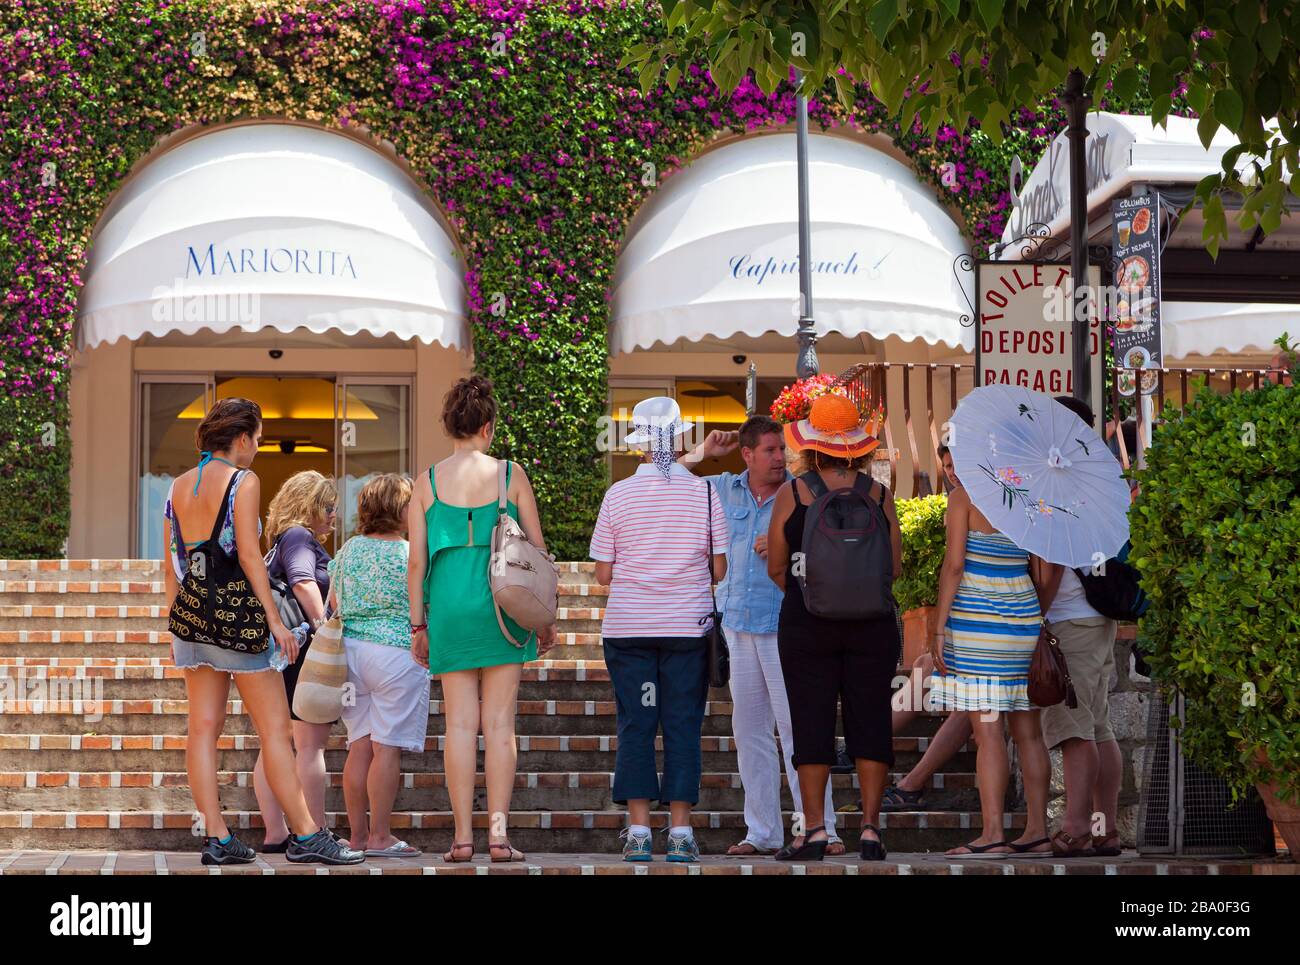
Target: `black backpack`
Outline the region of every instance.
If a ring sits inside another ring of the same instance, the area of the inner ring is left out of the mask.
[[[888,521],[883,510],[884,486],[878,503],[870,498],[871,482],[859,473],[852,486],[830,490],[816,471],[800,477],[815,498],[808,507],[801,544],[802,556],[792,568],[800,583],[806,609],[814,616],[837,620],[859,620],[894,615],[892,591],[893,560]]]
[[[1126,542],[1117,556],[1106,561],[1101,568],[1101,573],[1094,574],[1091,567],[1075,569],[1089,606],[1104,616],[1114,620],[1134,622],[1148,609],[1150,602],[1140,585],[1138,570],[1126,562],[1132,544]]]

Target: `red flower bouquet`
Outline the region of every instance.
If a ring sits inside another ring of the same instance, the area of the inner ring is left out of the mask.
[[[770,415],[781,423],[786,424],[807,418],[813,400],[828,393],[847,396],[847,391],[843,385],[835,385],[839,377],[832,374],[820,374],[796,382],[783,388],[771,406]]]

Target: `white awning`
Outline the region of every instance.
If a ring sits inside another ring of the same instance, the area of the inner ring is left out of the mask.
[[[687,338],[796,334],[799,309],[796,145],[795,134],[753,135],[706,153],[667,181],[634,219],[619,257],[614,279],[609,347],[611,355]],[[889,336],[973,349],[973,335],[958,320],[971,312],[953,270],[953,260],[968,249],[960,231],[934,194],[906,165],[862,143],[837,135],[810,135],[809,158],[813,312],[818,334]]]
[[[1162,303],[1162,345],[1167,358],[1184,358],[1191,355],[1209,356],[1221,353],[1236,353],[1251,350],[1271,352],[1275,341],[1284,331],[1294,336],[1300,332],[1300,304],[1197,302],[1166,301]]]
[[[1207,150],[1200,141],[1195,118],[1168,115],[1164,127],[1154,126],[1149,115],[1130,115],[1091,111],[1086,117],[1088,133],[1085,143],[1087,207],[1091,215],[1115,197],[1127,194],[1135,184],[1180,185],[1189,189],[1207,176],[1220,171],[1223,154],[1238,142],[1237,136],[1220,126]],[[1056,136],[1031,172],[1018,186],[1014,169],[1010,186],[1013,206],[1001,239],[1006,244],[1025,235],[1032,224],[1047,225],[1046,238],[1058,238],[1068,232],[1070,207],[1069,143],[1066,130]],[[1021,257],[1019,245],[1003,250],[1001,258],[1013,261]],[[1237,162],[1237,171],[1246,171],[1250,158],[1243,155]],[[1199,227],[1195,233],[1195,244],[1202,245]]]
[[[81,348],[149,334],[272,330],[388,334],[467,350],[470,344],[464,320],[464,273],[455,244],[436,210],[398,163],[347,135],[301,125],[266,123],[224,128],[189,139],[150,162],[111,203],[93,242],[79,312],[77,343]]]

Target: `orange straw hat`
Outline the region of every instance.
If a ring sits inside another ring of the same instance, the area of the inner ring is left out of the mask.
[[[879,446],[879,440],[869,433],[864,426],[857,407],[849,398],[835,394],[825,394],[812,401],[809,418],[785,425],[784,431],[787,445],[795,451],[814,450],[835,457],[853,459],[866,455]],[[873,429],[879,417],[872,419]]]

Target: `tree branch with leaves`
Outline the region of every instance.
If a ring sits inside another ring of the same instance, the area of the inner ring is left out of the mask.
[[[997,142],[1016,107],[1036,103],[1059,88],[1072,68],[1084,71],[1091,93],[1111,83],[1118,96],[1130,96],[1139,86],[1139,67],[1150,71],[1152,123],[1162,124],[1171,111],[1175,86],[1182,80],[1199,117],[1198,134],[1207,149],[1221,125],[1239,139],[1223,156],[1223,170],[1199,183],[1193,202],[1204,204],[1204,241],[1214,257],[1229,234],[1223,198],[1234,193],[1243,199],[1236,223],[1243,230],[1276,231],[1287,212],[1287,194],[1300,195],[1300,5],[1291,0],[1186,0],[760,0],[663,0],[666,36],[632,46],[620,65],[638,68],[640,88],[649,92],[663,77],[671,89],[692,64],[706,65],[718,90],[729,94],[748,74],[768,93],[797,69],[805,95],[832,81],[846,106],[854,97],[854,78],[863,80],[906,129],[918,118],[929,135],[946,123],[963,128],[973,119]]]

